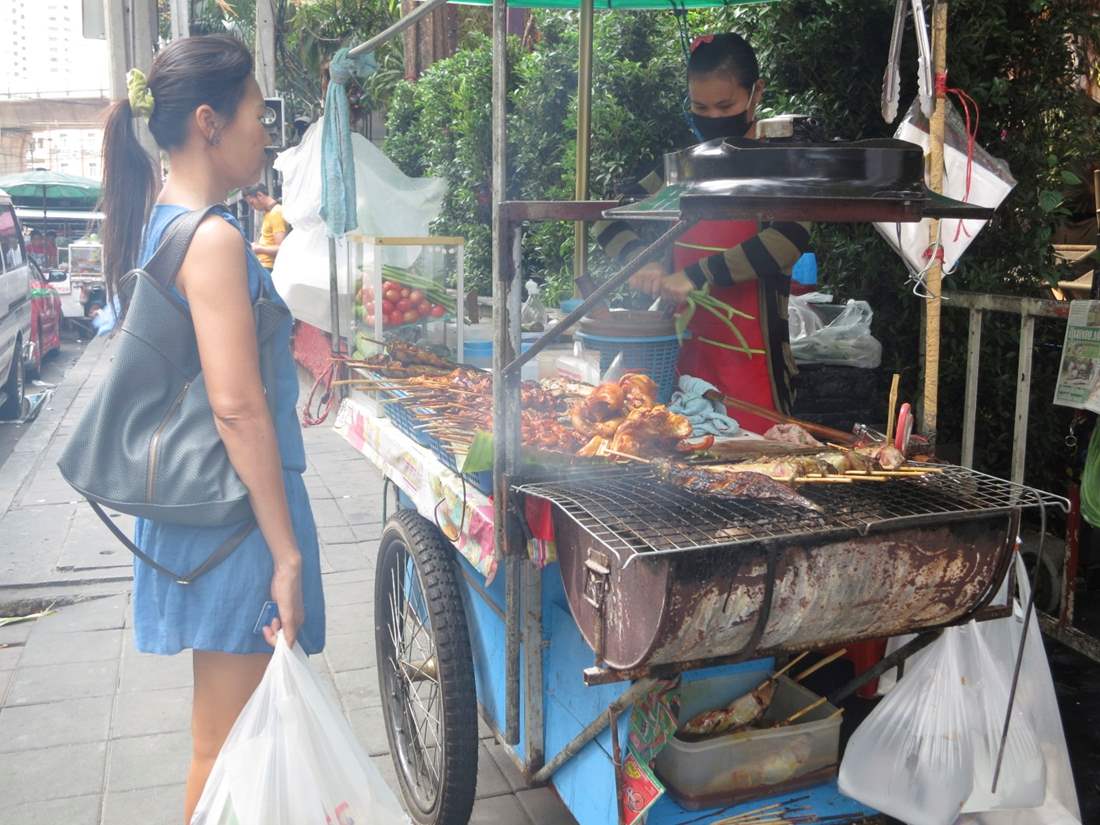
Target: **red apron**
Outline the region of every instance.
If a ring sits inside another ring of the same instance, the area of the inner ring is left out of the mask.
[[[754,280],[727,287],[712,287],[710,294],[755,320],[734,317],[733,322],[755,353],[750,355],[716,346],[701,339],[707,339],[736,347],[743,346],[725,324],[708,311],[697,309],[689,325],[691,336],[684,339],[677,364],[679,373],[695,376],[712,384],[725,394],[773,410],[777,409],[764,332],[760,319],[764,309],[759,298],[758,281]],[[676,242],[673,257],[674,270],[679,271],[701,259],[736,246],[759,233],[758,225],[751,221],[701,221]],[[762,434],[772,426],[773,422],[730,405],[728,412],[745,429]]]

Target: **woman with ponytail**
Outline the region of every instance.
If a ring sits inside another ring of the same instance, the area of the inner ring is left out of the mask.
[[[296,412],[297,374],[289,349],[289,321],[282,331],[270,411],[261,377],[252,305],[262,286],[274,297],[274,288],[232,215],[222,208],[206,218],[195,235],[175,281],[175,296],[193,321],[204,378],[215,421],[233,467],[248,488],[257,527],[221,564],[185,587],[135,558],[133,599],[135,644],[141,652],[170,655],[192,649],[194,684],[192,721],[193,749],[186,787],[184,822],[189,822],[215,758],[236,718],[263,675],[277,631],[312,655],[324,646],[324,610],[316,530],[302,476],[307,464]],[[264,167],[265,130],[261,122],[265,107],[247,47],[230,36],[209,36],[176,40],[159,52],[147,79],[135,70],[128,77],[128,98],[112,105],[104,135],[104,260],[110,292],[118,302],[120,277],[148,261],[173,220],[190,211],[221,203],[229,192],[256,183]],[[138,520],[135,543],[155,561],[172,569],[193,569],[226,540],[238,526],[200,528]],[[167,160],[168,176],[161,187],[156,167],[137,140],[133,118],[147,117],[149,129]]]

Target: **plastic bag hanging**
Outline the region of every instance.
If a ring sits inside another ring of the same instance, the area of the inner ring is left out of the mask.
[[[302,825],[307,822],[334,825],[409,825],[410,820],[355,736],[339,708],[330,701],[299,645],[290,650],[281,634],[262,680],[234,724],[218,756],[191,821],[191,825]]]

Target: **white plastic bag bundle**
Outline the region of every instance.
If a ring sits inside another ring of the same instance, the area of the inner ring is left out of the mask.
[[[972,791],[973,750],[968,732],[971,704],[959,634],[947,632],[907,669],[904,678],[864,721],[849,740],[839,771],[839,787],[842,793],[912,825],[952,825]]]
[[[940,640],[907,660],[905,674],[853,735],[840,766],[840,788],[844,793],[913,825],[1080,825],[1079,810],[1052,680],[1036,618],[1032,616],[996,792],[992,793],[992,780],[1002,733],[1014,666],[1023,627],[1023,612],[1030,593],[1025,569],[1017,553],[1017,581],[1020,592],[1012,617],[947,629]],[[926,746],[929,737],[940,737],[939,749]],[[963,712],[963,725],[952,722]],[[906,639],[894,640],[899,647]]]
[[[276,648],[262,680],[235,723],[217,759],[190,825],[301,825],[311,823],[334,825],[401,825],[410,821],[359,743],[339,709],[329,701],[299,645],[290,650],[280,633]]]
[[[1033,612],[1030,620],[1015,701],[1013,724],[1015,728],[1017,708],[1030,722],[1043,758],[1046,780],[1045,797],[1038,807],[1016,810],[1000,810],[964,815],[957,825],[1081,825],[1080,811],[1055,690],[1037,619]],[[1023,628],[1024,607],[1029,599],[1030,588],[1022,558],[1018,553],[1015,560],[1019,595],[1012,617],[979,624],[979,632],[993,659],[1005,668],[1004,678],[1009,685]],[[1003,765],[998,787],[999,795],[1004,786],[1007,767]],[[967,810],[978,810],[968,803]],[[1009,760],[1006,749],[1005,764]],[[1003,724],[1003,706],[1000,719]]]
[[[826,364],[876,369],[881,363],[882,345],[871,333],[872,309],[866,301],[849,300],[837,317],[827,324],[813,323],[808,316],[817,315],[811,305],[822,302],[815,292],[805,296],[792,296],[789,301],[790,329],[790,343],[793,356],[797,362]]]
[[[967,166],[968,142],[965,122],[952,103],[948,102],[945,133],[943,194],[953,199],[984,207],[997,208],[1017,184],[1006,162],[990,155],[981,145],[974,144],[969,173],[969,194],[967,190]],[[921,272],[926,266],[931,220],[925,219],[919,222],[873,224],[879,233],[901,256],[911,272]],[[940,224],[940,241],[943,248],[943,266],[946,271],[953,271],[960,257],[985,225],[987,221],[946,219]],[[919,101],[914,101],[896,131],[895,137],[921,146],[927,155],[929,149],[929,121],[920,111]]]

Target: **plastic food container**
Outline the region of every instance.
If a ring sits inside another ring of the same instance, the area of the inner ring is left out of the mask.
[[[826,702],[799,719],[796,723],[773,729],[762,728],[733,733],[693,742],[672,738],[656,759],[655,770],[669,791],[684,807],[694,810],[777,794],[827,781],[836,775],[839,750],[840,717],[829,718],[837,709]],[[723,706],[757,686],[762,681],[760,672],[693,682],[682,686],[680,720],[684,722],[701,712]],[[778,680],[774,698],[764,717],[764,723],[782,721],[818,699],[812,692],[784,676]]]
[[[477,339],[464,341],[464,363],[487,370],[492,370],[493,350],[493,341],[488,339]],[[533,359],[521,369],[521,378],[525,380],[538,380],[538,365],[537,360]],[[522,351],[526,352],[535,340],[539,337],[540,333],[523,333]]]

